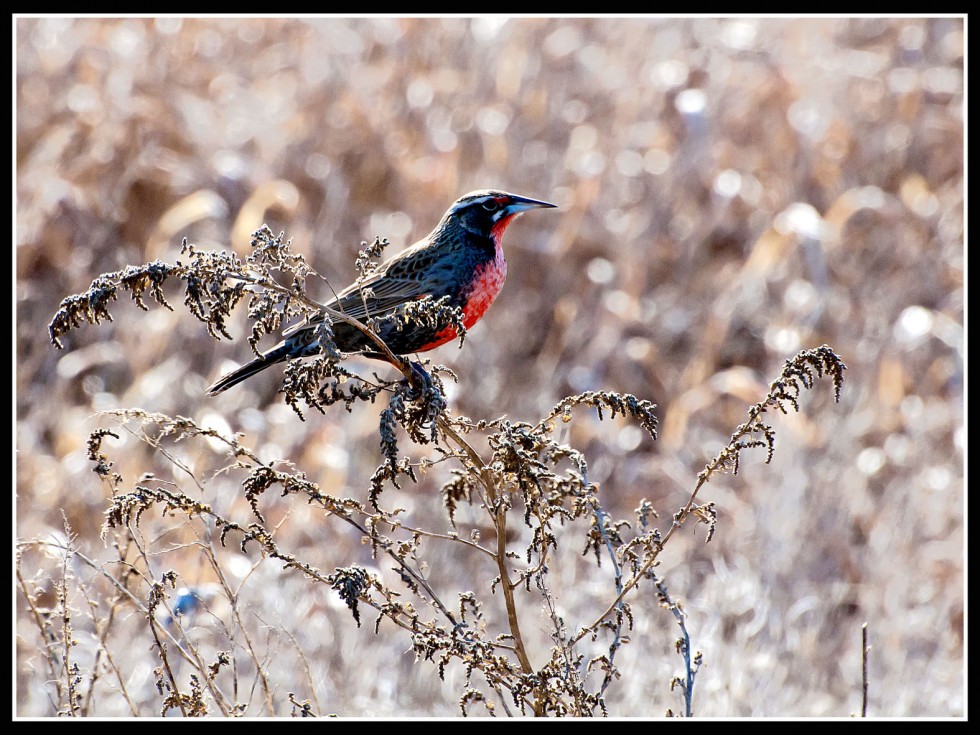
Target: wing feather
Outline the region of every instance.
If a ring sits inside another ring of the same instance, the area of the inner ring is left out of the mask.
[[[331,301],[325,305],[359,320],[382,317],[390,314],[406,303],[420,299],[433,293],[433,276],[438,274],[439,268],[433,266],[437,256],[423,241],[401,252],[381,265],[368,277],[345,288]],[[320,321],[320,317],[316,316],[291,326],[282,333],[284,340]]]

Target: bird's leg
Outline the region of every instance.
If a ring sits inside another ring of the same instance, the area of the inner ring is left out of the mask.
[[[387,362],[399,370],[404,375],[402,382],[409,385],[413,390],[407,397],[415,399],[433,392],[441,393],[436,387],[432,378],[420,362],[411,361],[401,356],[395,355],[387,355],[375,352],[364,352],[362,356]]]
[[[382,361],[391,364],[403,374],[403,381],[413,387],[418,395],[423,395],[435,388],[433,380],[421,363],[412,361],[398,355],[375,352],[363,352],[361,356]]]

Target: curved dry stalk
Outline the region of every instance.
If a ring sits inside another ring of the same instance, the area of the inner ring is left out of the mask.
[[[478,452],[455,431],[443,414],[438,419],[438,424],[445,434],[464,451],[472,464],[476,468],[487,493],[487,501],[485,505],[493,521],[496,535],[496,549],[494,554],[504,598],[509,629],[514,639],[514,650],[524,674],[532,674],[534,670],[529,658],[523,638],[514,592],[516,585],[510,581],[506,560],[506,542],[507,510],[500,501],[500,496],[489,469]],[[536,717],[543,714],[542,703],[537,695],[533,706]]]

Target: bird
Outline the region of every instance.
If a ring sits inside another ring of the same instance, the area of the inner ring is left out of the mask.
[[[548,202],[493,189],[472,191],[457,199],[427,236],[381,263],[365,277],[347,286],[324,306],[363,322],[372,318],[379,319],[379,335],[394,355],[401,356],[431,350],[458,337],[459,331],[455,324],[441,326],[384,317],[398,317],[411,303],[428,298],[434,300],[447,298],[449,306],[461,309],[463,326],[468,330],[482,318],[501,290],[508,271],[501,240],[505,230],[521,214],[532,209],[557,207]],[[207,395],[217,395],[275,364],[289,359],[317,355],[320,350],[318,330],[324,319],[325,310],[286,329],[282,334],[282,341],[247,363],[222,376],[207,389]],[[358,353],[375,359],[387,359],[368,336],[345,321],[333,320],[331,326],[337,350],[349,354]]]

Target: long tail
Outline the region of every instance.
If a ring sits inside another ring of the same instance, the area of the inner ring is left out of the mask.
[[[217,395],[245,380],[255,374],[277,363],[285,360],[292,351],[292,347],[284,343],[273,348],[246,364],[221,377],[206,390],[207,395]]]

